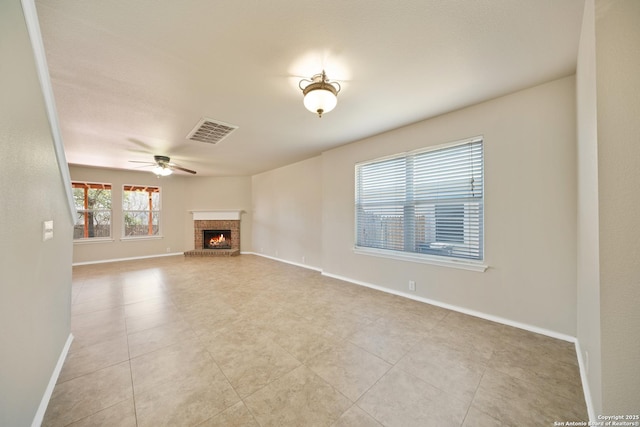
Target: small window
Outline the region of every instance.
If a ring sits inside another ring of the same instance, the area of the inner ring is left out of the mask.
[[[160,236],[160,188],[149,186],[123,185],[123,225],[124,229],[123,234],[126,237],[135,237]]]
[[[74,240],[88,239],[111,238],[111,225],[112,209],[111,205],[112,199],[111,184],[100,183],[72,182],[72,188],[77,217],[74,229]]]
[[[479,261],[483,260],[483,142],[480,137],[442,147],[420,150],[357,164],[355,173],[356,179],[356,248],[370,248],[378,250]]]

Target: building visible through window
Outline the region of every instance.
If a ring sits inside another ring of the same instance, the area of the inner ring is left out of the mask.
[[[370,248],[378,250],[441,256],[464,259],[483,260],[483,142],[481,138],[475,138],[434,149],[424,149],[362,163],[356,165],[356,247],[362,249]]]

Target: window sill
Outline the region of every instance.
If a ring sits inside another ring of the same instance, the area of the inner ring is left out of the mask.
[[[163,239],[163,236],[125,236],[127,237],[122,237],[121,236],[120,241],[132,241],[151,240],[158,240]]]
[[[389,251],[371,248],[359,247],[354,247],[354,253],[363,255],[367,255],[393,259],[404,261],[414,262],[466,270],[480,272],[484,272],[487,270],[488,266],[480,262],[465,260],[425,255],[402,252]]]
[[[101,243],[110,243],[114,242],[114,238],[85,238],[83,239],[74,239],[73,242],[74,246],[76,244],[82,245],[86,244]]]

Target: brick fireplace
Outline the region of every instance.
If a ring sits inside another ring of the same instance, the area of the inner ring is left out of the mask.
[[[236,256],[240,254],[240,219],[241,211],[192,211],[194,223],[194,249],[183,254],[186,256]]]

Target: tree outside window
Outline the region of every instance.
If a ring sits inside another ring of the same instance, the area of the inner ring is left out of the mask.
[[[74,240],[84,239],[111,238],[111,203],[112,199],[111,184],[100,183],[72,182],[72,188],[77,215],[77,219],[74,228]]]
[[[160,233],[160,187],[130,185],[123,186],[123,225],[124,229],[123,236],[128,237],[158,236]]]

